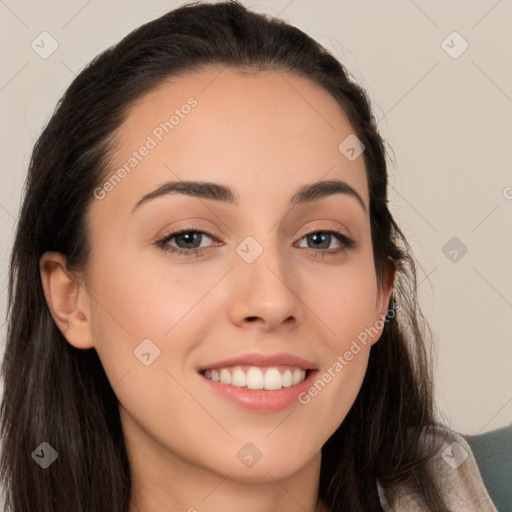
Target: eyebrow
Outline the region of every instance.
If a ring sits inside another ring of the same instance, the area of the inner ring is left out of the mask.
[[[131,212],[132,213],[145,203],[155,198],[171,194],[181,194],[199,198],[214,200],[234,205],[239,205],[239,196],[229,187],[225,185],[211,182],[199,181],[177,181],[173,182],[167,182],[151,192],[143,196],[134,206]],[[301,187],[290,199],[290,204],[295,205],[321,199],[336,194],[343,194],[354,197],[360,205],[366,214],[367,208],[363,200],[356,190],[344,181],[336,179],[332,180],[315,182]]]

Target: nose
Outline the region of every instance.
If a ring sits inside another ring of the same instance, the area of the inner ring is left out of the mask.
[[[304,305],[300,298],[299,282],[286,258],[276,244],[272,248],[265,246],[260,256],[250,263],[242,258],[238,259],[231,277],[232,281],[232,298],[230,315],[233,323],[239,326],[245,327],[256,323],[263,330],[270,331],[278,329],[281,325],[294,326],[302,319]]]

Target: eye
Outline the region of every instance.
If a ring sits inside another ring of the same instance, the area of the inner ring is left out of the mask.
[[[309,251],[310,247],[307,247],[309,252],[315,257],[319,254],[323,256],[334,256],[342,254],[355,246],[357,242],[340,232],[335,230],[327,230],[325,231],[314,231],[304,236],[301,240],[305,239],[307,244],[310,242],[313,244],[313,250]],[[338,242],[339,246],[338,248],[328,249],[333,241]],[[316,250],[318,249],[323,249],[320,251]]]
[[[178,255],[187,257],[202,254],[206,248],[201,242],[206,237],[213,240],[215,238],[205,231],[193,228],[187,228],[167,234],[166,236],[156,241],[156,243],[161,249]],[[173,246],[170,242],[175,239],[178,247]]]

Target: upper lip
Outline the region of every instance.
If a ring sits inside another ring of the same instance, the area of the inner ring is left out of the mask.
[[[316,369],[315,363],[289,353],[266,354],[256,353],[249,353],[246,354],[201,366],[197,370],[202,371],[207,369],[224,368],[238,365],[259,366],[272,365],[293,366],[305,370],[311,370]]]

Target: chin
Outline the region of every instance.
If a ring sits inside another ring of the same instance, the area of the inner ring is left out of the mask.
[[[318,457],[318,464],[320,464],[321,456],[321,447],[313,456],[308,458],[306,448],[298,443],[296,448],[283,449],[281,445],[277,450],[271,446],[256,448],[257,443],[246,443],[237,448],[233,453],[234,457],[222,457],[221,464],[216,464],[212,469],[224,476],[228,475],[231,480],[243,482],[261,483],[288,478],[309,464],[315,463],[315,457]]]

